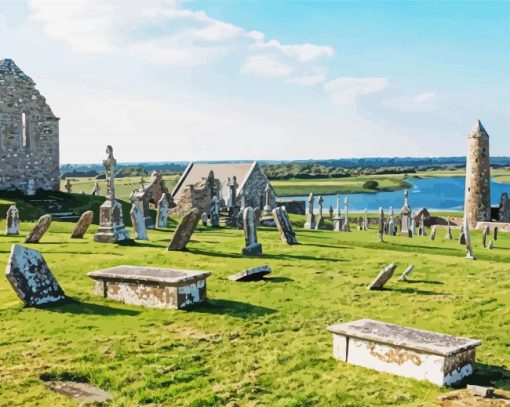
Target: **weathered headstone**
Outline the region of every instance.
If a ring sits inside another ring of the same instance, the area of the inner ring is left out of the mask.
[[[190,242],[191,237],[195,230],[200,218],[200,214],[198,208],[193,208],[192,210],[182,217],[167,248],[168,251],[181,251],[186,249],[186,245]]]
[[[426,232],[425,217],[423,213],[420,218],[420,222],[419,231],[420,236],[424,237],[426,236]]]
[[[248,207],[243,210],[243,222],[245,238],[245,246],[242,251],[242,255],[262,255],[262,244],[258,243],[257,236],[257,229],[255,223],[253,208],[252,207]]]
[[[44,382],[50,390],[67,396],[73,399],[75,399],[80,406],[90,406],[103,405],[107,402],[112,400],[113,396],[109,393],[99,388],[93,386],[87,383],[68,381],[50,381]]]
[[[219,219],[220,221],[220,202],[217,196],[215,194],[212,199],[210,212],[211,222],[211,227],[216,228],[220,226]]]
[[[431,231],[430,240],[435,240],[436,234],[437,225],[433,225],[431,228]]]
[[[271,187],[269,183],[267,183],[265,189],[265,204],[263,208],[264,214],[266,216],[270,216],[272,212],[272,207],[270,201],[270,197]]]
[[[228,190],[227,207],[230,208],[237,206],[236,201],[237,203],[237,189],[239,185],[238,185],[237,181],[236,176],[233,176],[232,181],[229,176],[227,179],[227,183],[226,183]]]
[[[255,207],[254,210],[254,214],[255,224],[258,228],[260,226],[261,222],[261,211],[260,207]]]
[[[385,223],[384,215],[384,211],[382,207],[380,207],[379,209],[379,213],[378,232],[379,242],[383,242],[384,228],[384,221]]]
[[[139,207],[136,203],[133,203],[130,211],[130,215],[132,223],[135,233],[135,239],[140,240],[148,240],[147,231],[143,214]]]
[[[510,222],[510,200],[507,193],[506,192],[501,194],[499,213],[499,221],[502,222]]]
[[[336,203],[336,216],[333,220],[334,226],[334,231],[338,231],[337,232],[341,231],[342,227],[342,220],[340,206],[340,195],[337,194]]]
[[[447,229],[445,237],[446,240],[452,240],[453,238],[452,234],[450,221],[450,217],[448,217],[447,220]]]
[[[65,299],[65,295],[40,252],[13,243],[11,250],[10,257],[6,269],[6,276],[9,282],[20,299],[26,306],[38,306],[56,302]]]
[[[52,220],[52,216],[48,214],[41,216],[34,227],[24,240],[25,243],[38,243],[50,227]]]
[[[228,276],[229,280],[236,281],[254,281],[262,279],[266,275],[272,272],[271,268],[267,265],[263,265],[265,266],[260,266],[244,270],[238,273]],[[273,212],[274,214],[274,209]]]
[[[323,200],[324,202],[322,195],[319,195],[318,202],[318,217],[317,222],[315,228],[317,230],[323,229],[325,228],[324,224],[323,211]]]
[[[369,229],[369,223],[367,209],[365,209],[364,214],[363,230],[366,231],[370,230]]]
[[[472,250],[469,223],[466,215],[464,218],[464,229],[466,245],[466,251],[467,249],[466,258],[469,259],[473,260],[476,258],[475,257]]]
[[[358,229],[359,231],[363,230],[363,221],[362,217],[358,217],[357,221]]]
[[[103,162],[103,166],[105,171],[107,191],[106,196],[106,201],[100,206],[100,224],[96,234],[94,236],[94,241],[101,243],[113,243],[130,240],[129,232],[125,228],[123,220],[123,213],[121,204],[115,198],[115,187],[114,183],[115,175],[115,166],[117,162],[113,155],[113,149],[109,144],[106,149],[107,157]]]
[[[158,200],[157,213],[157,227],[160,228],[165,228],[167,225],[169,210],[169,204],[168,200],[167,195],[166,193],[163,193],[159,201]]]
[[[388,229],[387,233],[391,236],[394,236],[395,234],[396,226],[393,208],[391,206],[390,209],[390,214],[388,222]]]
[[[401,210],[400,216],[401,220],[401,230],[400,234],[404,236],[411,236],[412,231],[411,218],[411,214],[412,212],[408,202],[409,191],[406,188],[404,191],[404,204]]]
[[[75,227],[71,235],[71,238],[83,238],[85,234],[90,226],[93,220],[93,211],[87,211],[82,214]]]
[[[314,198],[313,193],[310,193],[308,199],[307,217],[306,221],[304,225],[304,229],[315,229],[316,225],[314,210]]]
[[[19,233],[19,212],[17,208],[15,203],[14,202],[9,208],[7,212],[6,219],[6,235],[18,235]]]
[[[296,237],[296,235],[294,231],[286,210],[285,207],[274,208],[273,212],[273,217],[275,221],[276,226],[280,233],[282,241],[290,245],[298,244]]]
[[[141,213],[144,220],[146,229],[155,229],[155,224],[152,218],[150,210],[150,202],[152,198],[152,189],[139,189],[134,191],[130,196],[131,202],[137,205]]]
[[[486,247],[487,239],[488,233],[489,235],[490,230],[489,226],[485,226],[482,231],[482,246],[485,247]]]
[[[100,194],[100,187],[98,182],[96,181],[91,192],[92,197],[93,196],[96,196]]]
[[[466,245],[466,241],[465,232],[462,230],[461,230],[459,238],[459,244],[462,245]]]
[[[350,232],[349,219],[349,201],[348,197],[345,197],[344,202],[344,212],[345,212],[344,216],[344,220],[342,226],[342,231],[346,232]]]
[[[496,241],[497,241],[498,235],[498,228],[496,225],[493,230],[493,240]]]
[[[409,237],[413,237],[416,236],[416,224],[414,211],[412,211],[411,214],[411,227]]]
[[[488,244],[487,247],[489,250],[490,250],[494,248],[494,244],[492,239],[491,239]]]
[[[202,226],[207,227],[208,225],[208,216],[206,212],[203,212],[201,218],[202,222]]]
[[[414,269],[414,265],[409,265],[406,269],[398,279],[398,281],[403,282],[407,281],[407,278],[411,273]]]
[[[393,263],[383,269],[377,276],[369,285],[367,288],[370,290],[375,290],[383,288],[383,287],[388,281],[392,276],[397,266]]]
[[[332,223],[334,216],[334,211],[332,205],[330,205],[329,210],[329,219]]]

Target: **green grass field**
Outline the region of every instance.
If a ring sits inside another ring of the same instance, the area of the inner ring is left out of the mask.
[[[343,233],[297,230],[300,246],[286,246],[274,229],[261,228],[258,235],[265,254],[259,258],[246,258],[239,255],[244,242],[242,230],[197,228],[187,252],[166,252],[165,248],[175,227],[150,232],[150,241],[128,246],[93,243],[94,225],[83,240],[69,240],[72,224],[55,222],[40,244],[29,246],[41,251],[72,302],[47,309],[23,308],[5,278],[0,278],[0,406],[42,406],[73,405],[71,401],[46,389],[39,377],[46,377],[87,381],[113,393],[115,406],[155,405],[188,406],[383,406],[432,406],[437,396],[449,390],[431,384],[377,372],[335,361],[332,357],[332,338],[325,328],[333,323],[369,318],[456,335],[482,339],[484,344],[478,348],[476,374],[468,381],[510,390],[510,279],[510,235],[501,233],[493,251],[482,248],[480,232],[472,233],[477,261],[464,260],[465,248],[454,241],[445,241],[440,230],[435,241],[423,238],[386,237],[387,243],[378,243],[376,231]],[[87,272],[122,264],[147,265],[212,271],[208,282],[208,303],[187,311],[157,310],[124,305],[94,296]],[[269,263],[274,272],[264,281],[244,283],[229,282],[227,276],[248,267]],[[397,274],[382,291],[367,291],[366,286],[382,268],[391,262],[398,262]],[[21,242],[22,238],[0,235],[0,267],[4,267],[12,244]],[[410,263],[416,266],[409,283],[398,283],[396,277]],[[26,234],[33,224],[22,223],[22,235]],[[292,217],[298,226],[304,222],[301,217]]]

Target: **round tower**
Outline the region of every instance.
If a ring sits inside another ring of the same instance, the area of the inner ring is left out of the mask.
[[[480,121],[477,120],[473,129],[468,136],[468,140],[466,162],[466,173],[465,196],[464,213],[470,227],[475,228],[478,221],[491,221],[490,186],[490,166],[489,143],[489,136]]]

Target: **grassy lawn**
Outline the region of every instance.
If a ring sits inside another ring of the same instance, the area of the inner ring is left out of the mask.
[[[261,228],[258,236],[265,252],[261,258],[245,258],[240,255],[244,240],[242,230],[198,228],[187,252],[165,252],[174,227],[150,232],[150,241],[126,246],[93,243],[94,226],[83,240],[69,240],[72,224],[55,222],[40,244],[31,246],[41,251],[72,302],[47,309],[23,308],[5,278],[0,278],[0,406],[42,406],[71,405],[69,399],[46,390],[39,376],[85,380],[113,393],[117,406],[151,405],[194,406],[224,405],[261,406],[368,406],[389,405],[432,406],[436,397],[448,390],[428,383],[377,372],[335,361],[332,357],[332,339],[326,328],[329,324],[368,318],[484,340],[477,353],[478,369],[470,382],[510,389],[510,313],[510,235],[501,233],[493,251],[480,248],[481,232],[473,232],[474,251],[479,260],[470,261],[463,258],[465,251],[456,241],[445,241],[440,230],[435,241],[423,238],[386,237],[387,243],[377,243],[377,231],[344,233],[297,230],[300,246],[283,245],[276,230]],[[187,311],[153,310],[107,301],[92,294],[92,283],[86,272],[122,264],[147,265],[213,271],[208,283],[209,303]],[[382,268],[391,262],[398,262],[397,276],[410,262],[416,266],[409,283],[398,283],[395,276],[383,291],[367,291],[366,286]],[[244,268],[268,263],[274,271],[264,282],[236,283],[226,277]],[[5,266],[12,243],[18,243],[23,239],[0,235],[0,268]],[[22,223],[22,234],[26,234],[33,224]],[[300,226],[304,218],[294,217]]]

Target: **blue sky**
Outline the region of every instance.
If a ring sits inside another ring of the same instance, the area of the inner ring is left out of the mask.
[[[147,161],[237,159],[289,159],[392,156],[465,155],[465,138],[476,118],[480,118],[491,136],[492,155],[510,155],[510,83],[510,2],[452,2],[230,1],[114,0],[0,0],[0,57],[12,58],[35,82],[61,120],[61,162],[98,162],[102,157],[105,143],[113,144],[119,161]]]

